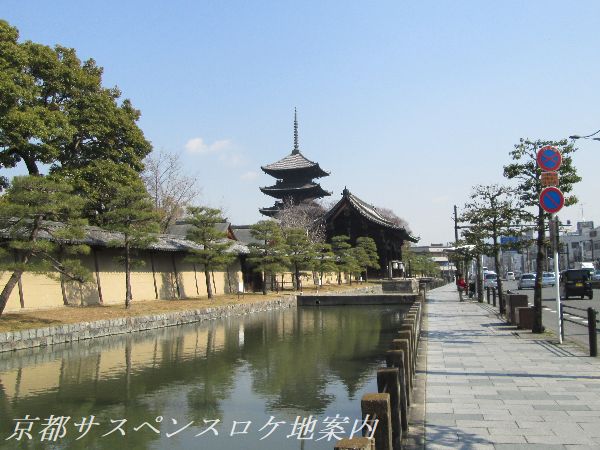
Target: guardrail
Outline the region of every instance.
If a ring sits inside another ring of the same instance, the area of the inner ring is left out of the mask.
[[[591,307],[587,308],[582,308],[561,304],[560,316],[561,324],[561,333],[563,340],[565,331],[564,322],[569,322],[581,326],[587,326],[583,323],[565,317],[564,309],[566,308],[571,311],[579,311],[586,312],[586,316],[578,315],[576,313],[568,312],[567,314],[571,317],[575,317],[584,321],[587,320],[590,357],[594,357],[598,356],[597,341],[598,328],[597,311]]]
[[[390,347],[386,352],[386,367],[377,370],[377,381],[378,393],[366,393],[361,400],[361,411],[363,423],[367,426],[363,428],[363,437],[356,438],[342,439],[335,444],[335,450],[400,450],[402,446],[402,438],[409,431],[408,415],[416,368],[416,363],[425,297],[425,289],[421,289],[418,298],[411,306],[398,330],[397,338],[392,340]]]

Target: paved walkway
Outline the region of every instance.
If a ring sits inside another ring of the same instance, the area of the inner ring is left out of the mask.
[[[496,309],[488,305],[470,301],[458,302],[458,294],[452,284],[428,292],[426,334],[427,348],[426,407],[426,449],[570,449],[600,449],[600,358],[590,358],[580,349],[569,344],[557,345],[550,335],[535,335],[508,325],[499,319]]]

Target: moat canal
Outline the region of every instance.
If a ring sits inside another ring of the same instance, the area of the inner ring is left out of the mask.
[[[0,448],[131,449],[188,449],[192,448],[261,450],[278,449],[334,449],[334,440],[328,440],[327,429],[345,430],[339,435],[348,435],[356,421],[360,422],[360,399],[365,392],[377,392],[375,372],[377,367],[384,364],[384,356],[407,306],[344,306],[279,310],[183,326],[97,339],[0,355]],[[298,420],[308,425],[302,440],[294,423]]]

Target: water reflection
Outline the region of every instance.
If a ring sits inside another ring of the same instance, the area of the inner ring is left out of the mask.
[[[271,312],[199,324],[100,339],[73,344],[0,355],[0,448],[110,448],[126,445],[130,448],[186,448],[197,447],[233,449],[299,448],[299,444],[281,434],[260,442],[257,430],[247,436],[231,436],[231,422],[245,420],[261,426],[272,416],[289,423],[297,416],[346,415],[358,418],[360,394],[374,387],[374,371],[400,322],[402,310],[397,307],[364,307],[305,308]],[[51,445],[40,441],[41,423],[50,416],[70,416],[66,435]],[[32,439],[4,441],[14,430],[14,420],[27,416],[40,418],[31,429]],[[99,421],[83,439],[75,424],[92,415]],[[209,432],[197,437],[206,428],[205,419],[220,421],[220,435]],[[118,431],[108,434],[115,425],[110,422],[126,418],[125,437]],[[303,441],[306,449],[333,448],[332,443]],[[169,438],[165,435],[191,422],[189,428]],[[134,428],[145,422],[160,430],[158,434],[146,425],[135,433]]]

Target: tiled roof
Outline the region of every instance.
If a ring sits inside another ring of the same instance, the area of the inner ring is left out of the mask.
[[[290,171],[302,169],[312,169],[312,177],[320,177],[329,175],[328,173],[320,168],[319,164],[309,160],[298,151],[293,151],[292,153],[286,156],[277,162],[261,167],[262,170],[267,173],[283,171]]]
[[[83,228],[85,233],[83,238],[65,242],[68,244],[83,244],[95,247],[119,247],[120,243],[124,242],[124,237],[122,233],[114,231],[109,231],[96,226],[87,226]],[[202,246],[191,241],[177,234],[155,234],[156,240],[148,245],[149,249],[160,251],[189,251],[202,249]],[[243,254],[248,252],[248,248],[240,242],[230,241],[232,245],[229,251]],[[49,230],[62,228],[63,224],[56,222],[45,222],[43,227]],[[53,240],[52,234],[46,231],[41,231],[38,235],[40,239],[44,239]],[[16,233],[5,230],[0,231],[0,236],[10,239]]]
[[[245,245],[252,243],[257,243],[260,241],[253,237],[251,231],[251,225],[232,225],[232,229],[235,236],[237,240]]]
[[[405,228],[397,225],[387,219],[379,213],[376,207],[365,202],[356,196],[350,193],[349,189],[344,189],[342,199],[325,214],[324,219],[326,221],[337,212],[337,211],[344,203],[346,201],[362,216],[368,220],[386,228],[398,230],[404,232],[406,236],[406,240],[417,242],[419,238],[410,235]]]

